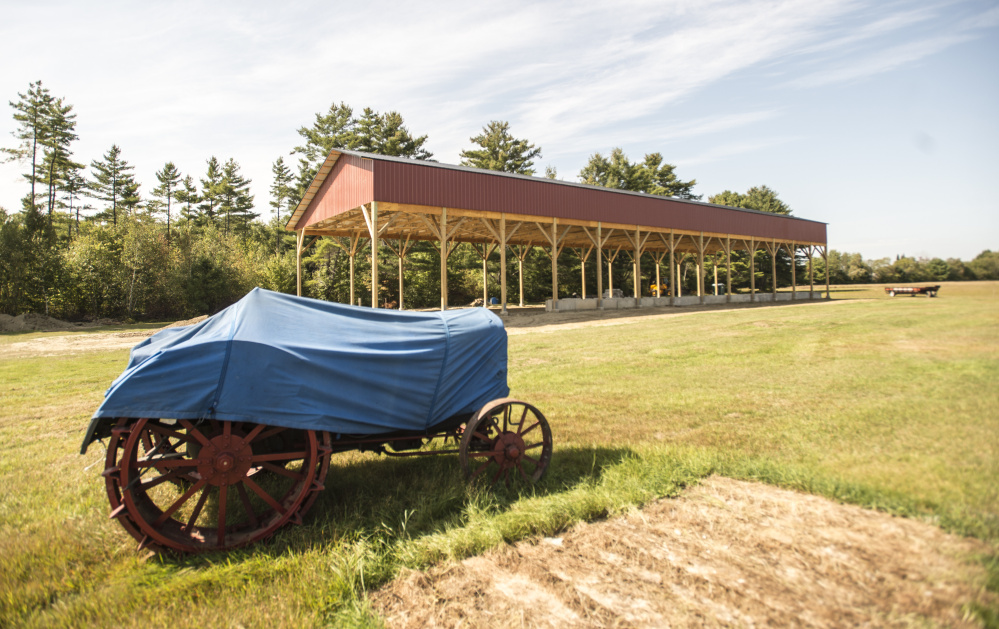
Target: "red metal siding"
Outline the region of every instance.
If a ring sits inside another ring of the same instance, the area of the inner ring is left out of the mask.
[[[374,200],[378,201],[554,217],[741,235],[767,239],[826,242],[826,225],[818,222],[742,211],[648,196],[628,195],[592,187],[580,187],[422,165],[389,161],[376,161],[374,177]]]
[[[373,201],[373,161],[352,155],[342,154],[324,181],[316,195],[299,220],[298,224],[308,226]]]

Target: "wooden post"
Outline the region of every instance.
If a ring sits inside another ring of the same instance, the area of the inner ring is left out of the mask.
[[[398,307],[399,311],[404,309],[404,260],[410,246],[410,235],[407,235],[405,242],[399,237],[397,247],[393,247],[390,240],[385,240],[385,245],[394,253],[398,256],[398,282],[399,286],[398,293],[399,294]]]
[[[296,257],[297,279],[297,295],[302,296],[302,249],[304,240],[305,232],[304,228],[297,231],[296,238]]]
[[[518,266],[519,288],[519,306],[524,307],[524,290],[523,263],[526,253],[521,253],[523,254],[518,256]],[[529,250],[530,244],[522,247],[522,251],[525,252]]]
[[[792,300],[796,300],[796,252],[797,246],[792,240],[790,251],[792,271]]]
[[[377,202],[371,202],[371,222],[369,228],[371,232],[371,308],[379,308],[378,296],[379,292],[378,279],[379,281],[378,268],[379,264],[378,255],[380,238],[378,228],[378,206]]]
[[[674,270],[674,265],[675,243],[673,230],[671,228],[669,242],[670,270],[670,306],[674,306],[674,297],[677,293],[677,285],[675,281]]]
[[[731,303],[731,237],[727,235],[726,240],[726,303]]]
[[[714,277],[713,292],[714,296],[718,296],[718,273],[717,256],[713,256],[713,265]]]
[[[809,259],[808,263],[809,285],[809,299],[813,299],[814,287],[814,271],[813,264],[814,248],[811,244],[808,247],[808,255]]]
[[[830,272],[828,266],[828,244],[826,243],[822,250],[822,253],[825,265],[826,285],[826,299],[830,299]]]
[[[501,214],[500,223],[500,260],[501,270],[500,274],[501,284],[501,314],[507,315],[507,279],[506,256],[507,245],[506,222],[505,214]]]
[[[602,235],[602,226],[601,222],[598,222],[597,227],[597,241],[596,246],[597,254],[596,258],[597,290],[597,309],[603,309],[603,288],[602,255],[602,250],[603,246]]]
[[[441,311],[447,310],[448,306],[447,271],[447,262],[449,255],[447,244],[447,208],[443,206],[440,221],[440,240],[441,274]]]
[[[683,257],[687,254],[682,254],[681,259],[677,261],[676,266],[676,272],[678,279],[678,284],[676,285],[676,289],[677,297],[682,297],[682,288],[680,284],[682,284],[682,268],[681,268]]]
[[[777,287],[776,272],[776,256],[777,246],[776,241],[774,238],[770,251],[772,271],[772,300],[776,302]]]
[[[704,304],[704,271],[703,267],[704,259],[704,241],[703,232],[701,232],[699,236],[698,249],[698,259],[697,263],[698,275],[698,284],[697,282],[699,303]]]
[[[581,295],[582,299],[586,299],[586,275],[585,273],[586,263],[589,257],[593,253],[594,246],[591,244],[588,249],[584,251],[581,246],[579,250],[579,255],[581,262]]]
[[[551,242],[552,250],[551,254],[552,266],[552,299],[553,311],[557,311],[558,292],[557,262],[560,249],[558,242],[557,227],[558,229],[557,218],[553,218],[551,229]]]
[[[635,234],[633,267],[634,287],[635,306],[639,308],[641,297],[641,280],[640,259],[642,251],[640,237],[640,228],[636,224]]]
[[[756,302],[755,272],[755,256],[756,246],[755,239],[750,239],[750,261],[751,297],[751,301]]]

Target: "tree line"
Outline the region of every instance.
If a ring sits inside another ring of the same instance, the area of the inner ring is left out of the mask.
[[[433,155],[426,147],[428,136],[411,133],[399,111],[356,110],[345,102],[335,103],[297,130],[302,142],[272,162],[271,220],[262,221],[250,185],[235,158],[207,157],[203,174],[182,173],[172,161],[164,161],[147,193],[117,143],[88,165],[75,158],[76,114],[64,97],[56,97],[38,80],[10,103],[16,125],[13,146],[2,148],[4,158],[24,165],[25,195],[16,213],[0,207],[0,313],[38,312],[68,319],[171,319],[213,313],[237,300],[256,285],[292,294],[296,284],[294,236],[283,227],[332,148],[433,161]],[[617,147],[606,156],[594,152],[577,176],[582,183],[695,200],[696,179],[682,180],[658,152],[633,162]],[[417,242],[408,251],[403,269],[405,296],[398,295],[397,259],[387,247],[377,252],[383,294],[388,302],[403,298],[408,308],[432,307],[439,302],[439,253],[432,243]],[[532,175],[543,150],[528,140],[514,137],[507,122],[491,120],[460,154],[461,165]],[[303,258],[303,294],[340,303],[350,301],[348,241],[324,237]],[[449,260],[450,303],[468,303],[482,295],[482,258],[472,245],[460,245]],[[525,301],[536,303],[550,296],[551,266],[546,254],[537,249],[523,251]],[[761,185],[743,193],[727,191],[708,197],[710,202],[784,214],[792,212],[773,189]],[[830,253],[831,281],[883,281],[886,265],[834,252]],[[994,257],[987,251],[970,263],[946,261],[949,279],[998,279]],[[579,280],[584,251],[568,252],[559,261],[560,297],[581,291]],[[891,266],[901,278],[937,277],[942,271],[937,261],[899,261]],[[356,257],[355,299],[369,291],[371,252]],[[736,287],[749,286],[749,254],[733,254],[733,282]],[[790,258],[782,251],[778,259],[778,283],[789,281],[792,264],[799,266],[799,279],[808,260]],[[684,293],[697,285],[691,257],[680,260]],[[630,264],[614,267],[614,286],[631,287]],[[499,256],[495,253],[488,266],[489,284],[498,294]],[[762,287],[770,261],[759,251],[757,287]],[[516,277],[518,256],[508,256],[508,278]],[[645,287],[655,280],[651,264],[643,264]],[[586,273],[593,285],[586,292],[595,293],[595,268]],[[558,179],[556,168],[547,166],[543,175]],[[705,271],[710,273],[716,260],[708,258]]]

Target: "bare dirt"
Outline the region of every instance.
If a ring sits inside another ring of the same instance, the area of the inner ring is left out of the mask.
[[[997,597],[983,591],[984,569],[968,559],[987,550],[985,543],[946,534],[935,526],[760,484],[712,477],[675,499],[661,500],[625,516],[602,522],[577,525],[562,536],[508,546],[462,561],[443,564],[424,572],[408,571],[371,596],[371,602],[390,627],[707,627],[979,626],[961,609],[969,600],[994,605]]]

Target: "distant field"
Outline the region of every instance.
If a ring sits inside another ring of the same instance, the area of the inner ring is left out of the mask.
[[[711,473],[791,487],[936,523],[946,530],[999,543],[999,283],[945,283],[938,298],[886,296],[881,286],[833,286],[832,303],[742,309],[510,336],[511,393],[542,408],[552,424],[556,449],[549,475],[539,487],[492,490],[464,485],[456,457],[398,461],[358,454],[336,455],[324,491],[304,525],[282,531],[269,543],[227,555],[142,560],[132,539],[109,516],[102,480],[103,450],[98,444],[82,457],[77,452],[88,419],[108,384],[124,367],[128,350],[96,351],[64,356],[6,356],[3,347],[46,334],[0,336],[0,626],[293,626],[374,622],[363,593],[391,578],[402,566],[423,567],[447,557],[461,557],[510,541],[558,531],[577,520],[600,518],[679,491]]]

